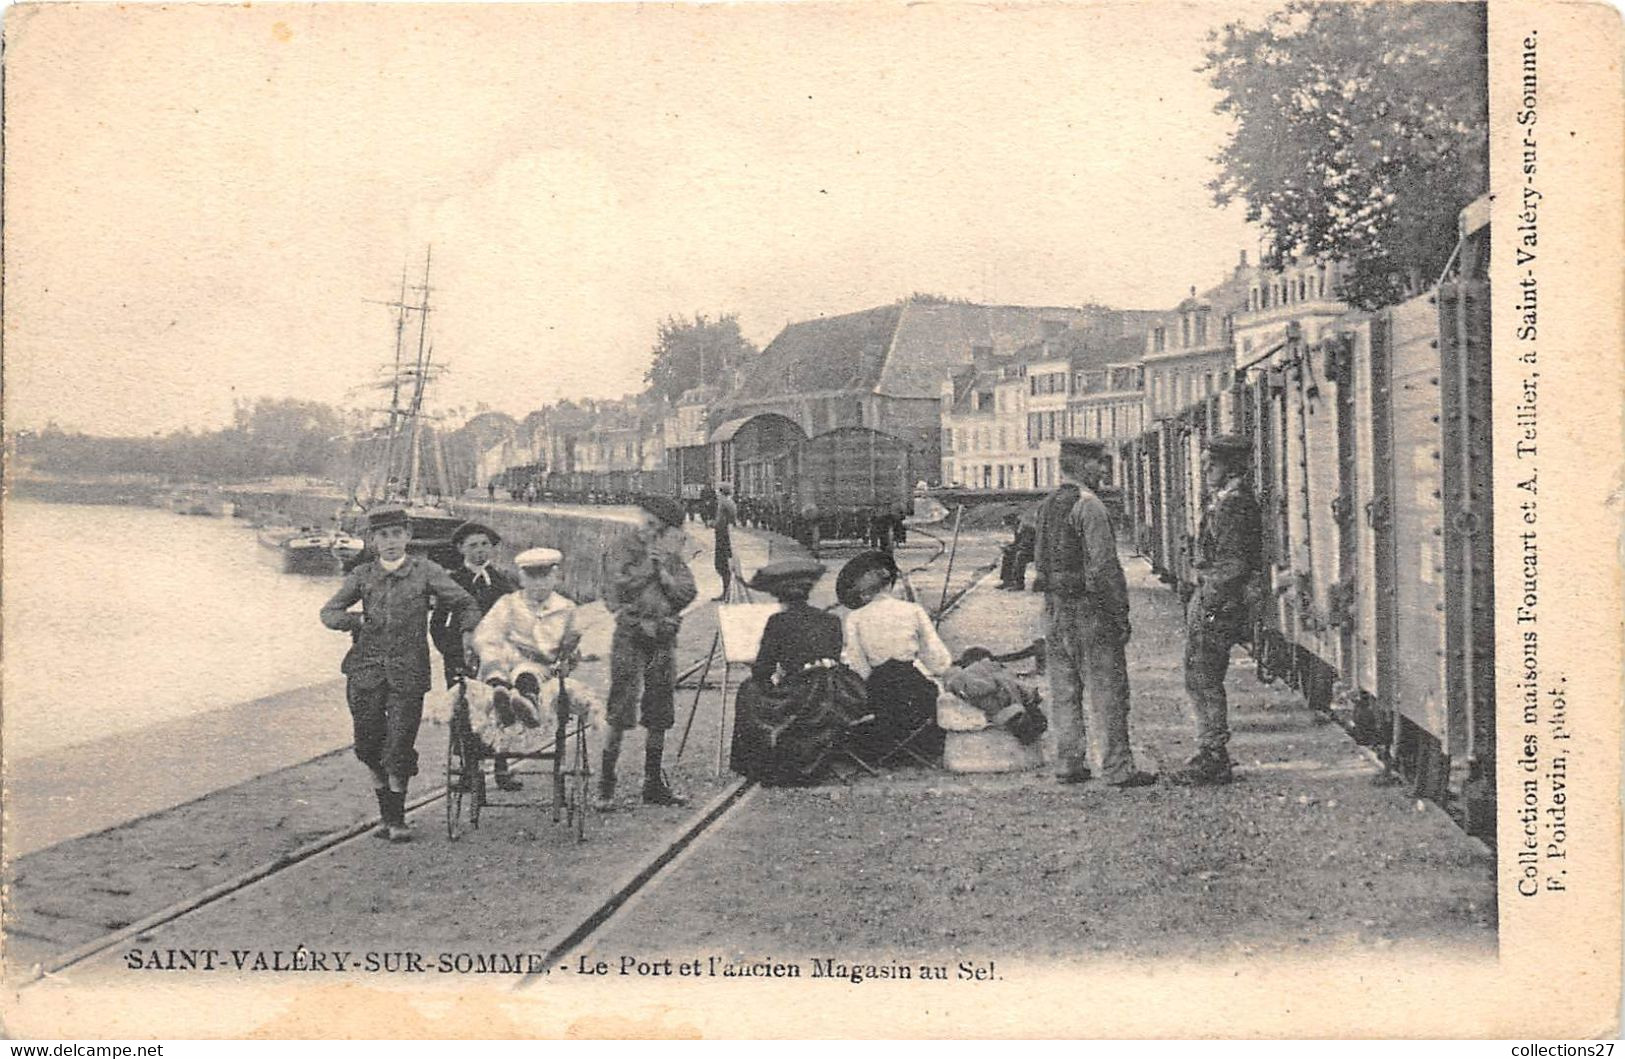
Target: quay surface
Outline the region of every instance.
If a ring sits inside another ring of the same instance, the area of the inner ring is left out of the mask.
[[[1435,808],[1390,785],[1345,734],[1237,661],[1229,678],[1239,782],[1223,789],[1058,787],[1045,772],[975,777],[912,770],[814,790],[756,790],[537,984],[519,1004],[500,1001],[508,1032],[595,1034],[560,1001],[631,1012],[649,1032],[706,1031],[701,1010],[729,1007],[717,994],[684,1006],[681,996],[725,980],[673,984],[629,978],[583,981],[581,966],[717,957],[724,965],[795,964],[809,976],[813,957],[880,966],[921,961],[998,967],[980,993],[931,994],[930,1012],[868,1010],[871,1033],[974,1032],[954,1019],[999,997],[1015,1011],[1053,973],[1111,974],[1142,986],[1173,967],[1209,967],[1217,991],[1240,989],[1247,960],[1268,956],[1276,1015],[1286,1020],[1302,989],[1342,987],[1349,1034],[1372,1026],[1397,963],[1446,959],[1484,968],[1494,965],[1496,909],[1491,856]],[[296,1035],[344,990],[413,1015],[409,1021],[361,1021],[359,1035],[479,1036],[483,1024],[461,1022],[451,1007],[409,1007],[398,989],[428,990],[443,998],[512,989],[513,976],[435,972],[441,954],[537,953],[604,901],[610,889],[728,782],[714,773],[720,707],[713,687],[703,691],[688,749],[673,771],[695,802],[689,810],[635,808],[640,751],[635,734],[623,753],[625,811],[597,817],[584,845],[538,810],[492,810],[455,844],[445,838],[439,801],[417,812],[411,846],[354,840],[76,966],[71,981],[117,987],[150,984],[155,973],[179,996],[237,981],[231,974],[134,970],[131,953],[177,950],[327,951],[418,954],[427,970],[260,973],[253,982],[285,981],[310,995],[275,1008],[211,1009],[207,1031]],[[348,751],[337,751],[122,826],[46,848],[15,862],[8,975],[281,850],[348,825],[368,812],[369,791]],[[1127,556],[1133,607],[1133,743],[1142,766],[1165,771],[1192,751],[1192,728],[1184,710],[1178,599]],[[962,541],[955,582],[978,584],[942,625],[949,646],[1014,650],[1037,636],[1038,595],[997,591],[985,573],[998,545],[991,535]],[[708,532],[690,523],[700,598],[685,624],[678,659],[702,658],[716,628]],[[803,988],[728,1024],[771,1035],[818,1032],[819,1009]],[[1052,1012],[1055,1032],[1141,1032],[1158,1013],[1107,1003]],[[108,1034],[165,1033],[140,1010],[78,1008]],[[445,730],[424,726],[422,792],[436,783]],[[768,538],[747,533],[739,546],[747,572],[768,558]],[[50,979],[26,990],[18,1014],[50,1012]],[[608,615],[589,636],[587,650],[607,655]],[[918,579],[931,605],[940,589],[940,572]],[[678,692],[679,727],[696,692]],[[582,675],[606,683],[602,663]],[[833,576],[813,602],[828,602]]]

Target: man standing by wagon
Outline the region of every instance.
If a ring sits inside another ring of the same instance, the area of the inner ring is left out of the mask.
[[[1232,781],[1232,765],[1227,746],[1229,740],[1228,711],[1224,682],[1232,646],[1250,638],[1250,589],[1262,567],[1262,530],[1260,510],[1246,477],[1253,450],[1247,437],[1223,434],[1208,441],[1205,477],[1211,495],[1201,520],[1195,558],[1197,584],[1187,609],[1184,675],[1197,719],[1198,752],[1174,778],[1186,785],[1219,785]]]
[[[350,570],[338,592],[320,609],[321,620],[328,628],[352,633],[353,643],[341,666],[347,677],[347,701],[352,716],[355,756],[367,767],[374,786],[382,823],[379,834],[395,842],[411,841],[403,813],[408,783],[417,770],[416,741],[425,694],[431,685],[427,631],[431,605],[440,604],[454,612],[465,649],[481,617],[477,602],[436,563],[405,551],[411,533],[406,509],[389,505],[369,511],[367,529],[377,557]],[[360,602],[360,612],[349,609]]]
[[[686,805],[686,799],[672,791],[662,770],[665,735],[674,724],[676,668],[675,645],[684,610],[698,593],[683,553],[685,515],[680,501],[665,497],[645,497],[640,503],[647,513],[640,533],[609,558],[604,604],[616,616],[611,649],[611,681],[607,712],[608,729],[603,750],[597,805],[601,811],[615,808],[616,771],[624,731],[640,724],[645,730],[645,773],[642,797],[646,804],[673,806]]]
[[[1126,583],[1108,513],[1096,493],[1109,468],[1109,457],[1103,443],[1065,439],[1059,444],[1062,485],[1044,499],[1038,510],[1034,561],[1043,591],[1047,661],[1058,746],[1057,780],[1068,785],[1090,780],[1089,735],[1094,735],[1102,781],[1121,790],[1154,784],[1156,777],[1135,768],[1129,737],[1129,694],[1125,650],[1131,631]]]
[[[715,547],[714,552],[714,564],[721,581],[722,589],[716,600],[726,602],[730,597],[732,557],[731,528],[738,522],[738,510],[731,496],[732,488],[728,483],[719,484],[714,520]]]

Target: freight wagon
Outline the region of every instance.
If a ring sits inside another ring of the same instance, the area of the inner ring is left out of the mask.
[[[1206,499],[1200,456],[1204,439],[1219,431],[1243,431],[1253,442],[1253,479],[1263,516],[1267,590],[1256,614],[1251,647],[1262,679],[1285,679],[1318,708],[1331,712],[1415,785],[1416,793],[1447,805],[1470,833],[1495,840],[1493,560],[1488,254],[1488,223],[1464,231],[1456,271],[1428,293],[1382,311],[1345,318],[1345,326],[1313,343],[1292,329],[1278,355],[1239,374],[1234,388],[1163,420],[1122,449],[1125,535],[1163,577],[1187,595],[1195,583],[1191,552]]]
[[[732,486],[742,523],[789,535],[816,551],[821,542],[832,539],[856,539],[887,549],[903,537],[902,519],[911,509],[910,473],[914,454],[910,445],[891,435],[864,427],[837,428],[809,439],[794,421],[770,412],[723,423],[711,436],[713,481]]]
[[[813,437],[800,445],[794,459],[794,501],[797,515],[789,532],[815,552],[822,541],[831,539],[862,540],[887,551],[903,537],[903,519],[912,509],[911,446],[894,436],[865,427],[844,427]]]

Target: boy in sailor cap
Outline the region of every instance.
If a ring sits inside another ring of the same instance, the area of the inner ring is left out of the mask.
[[[473,648],[479,659],[479,679],[500,685],[510,685],[533,703],[539,699],[541,682],[549,676],[551,668],[573,651],[581,639],[575,628],[575,602],[556,590],[562,553],[552,548],[533,548],[519,553],[514,560],[520,571],[521,589],[498,600],[480,623],[473,637]],[[500,714],[504,696],[496,698]]]

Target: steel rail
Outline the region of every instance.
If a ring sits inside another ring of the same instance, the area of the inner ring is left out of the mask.
[[[19,989],[34,986],[83,963],[125,941],[177,921],[244,890],[264,882],[305,861],[348,845],[377,828],[376,820],[367,819],[328,834],[89,941],[36,965],[18,984]],[[756,786],[754,782],[741,778],[734,781],[684,823],[613,888],[609,896],[580,921],[549,939],[546,963],[549,967],[596,933],[631,897],[657,883],[673,860],[745,803],[745,795]],[[953,593],[938,618],[945,617],[991,575],[991,568]],[[446,796],[447,788],[442,785],[419,796],[405,808],[413,814]],[[936,541],[938,552],[911,572],[927,569],[946,550],[941,539],[925,531],[915,531]],[[527,975],[516,988],[529,985],[544,973]]]

